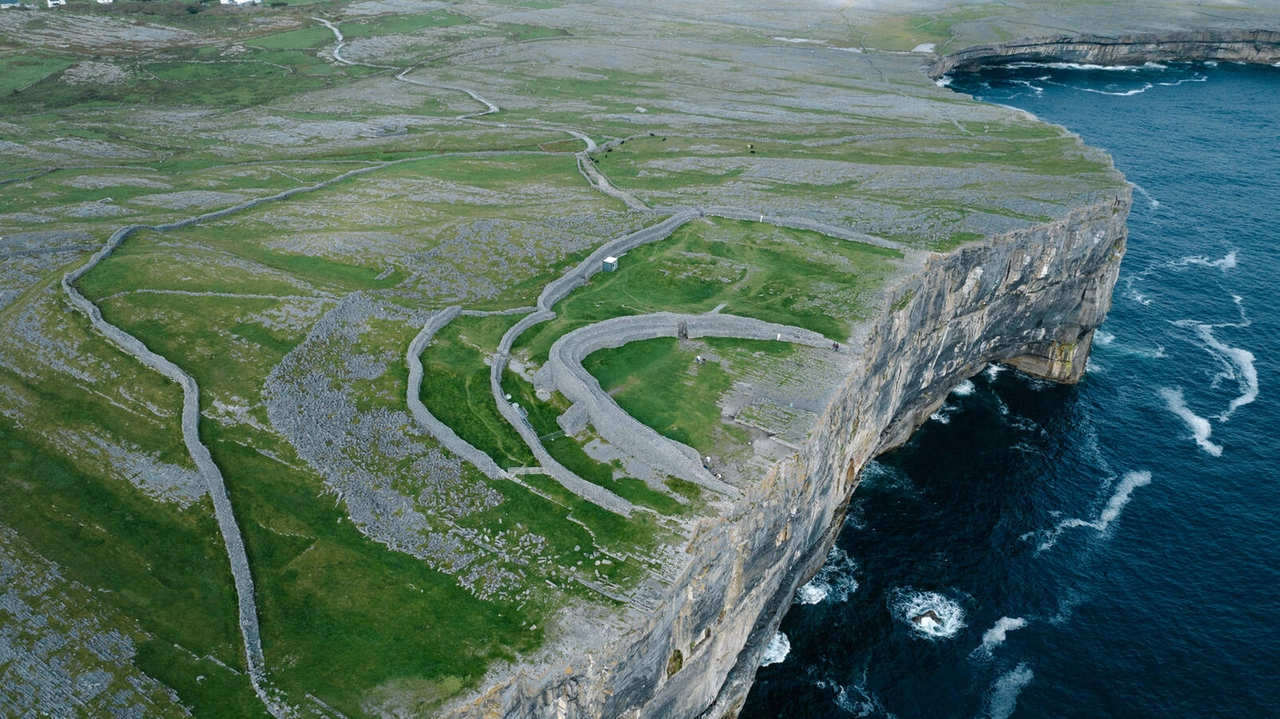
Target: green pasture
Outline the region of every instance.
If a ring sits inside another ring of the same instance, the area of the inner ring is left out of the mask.
[[[721,312],[812,329],[836,341],[845,341],[853,323],[869,312],[869,300],[892,270],[892,261],[902,255],[896,251],[813,233],[750,222],[714,219],[686,224],[666,239],[637,248],[621,258],[618,272],[595,274],[585,285],[556,306],[557,320],[530,328],[516,344],[538,362],[542,362],[555,339],[574,328],[619,315],[668,311],[701,314],[724,304]]]

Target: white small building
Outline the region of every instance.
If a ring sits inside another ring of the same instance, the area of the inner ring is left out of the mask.
[[[95,1],[99,4],[109,4],[113,3],[114,0],[97,0]]]
[[[603,259],[602,267],[603,271],[610,272],[615,272],[618,268],[618,258],[613,256],[609,256]]]

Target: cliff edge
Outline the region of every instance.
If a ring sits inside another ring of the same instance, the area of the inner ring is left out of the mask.
[[[886,291],[880,316],[859,328],[861,362],[843,384],[803,448],[777,465],[718,518],[703,520],[684,552],[691,555],[685,570],[639,626],[608,647],[568,665],[534,671],[526,668],[453,714],[460,717],[734,717],[748,691],[764,648],[790,603],[793,592],[820,568],[838,532],[862,467],[877,454],[898,445],[941,404],[955,384],[993,362],[1005,362],[1034,375],[1061,382],[1076,382],[1083,374],[1094,331],[1105,318],[1125,245],[1130,190],[1121,188],[1108,198],[1072,212],[1060,220],[1006,233],[943,254],[919,252],[909,255],[897,281]]]

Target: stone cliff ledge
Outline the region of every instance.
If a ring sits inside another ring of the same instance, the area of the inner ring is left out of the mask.
[[[991,362],[1006,362],[1037,376],[1068,383],[1081,377],[1094,331],[1105,318],[1124,249],[1131,190],[1120,184],[1105,198],[1056,220],[1005,233],[943,253],[916,252],[906,256],[897,279],[885,290],[880,317],[861,325],[854,337],[860,359],[799,451],[779,463],[716,517],[701,520],[687,546],[688,562],[657,604],[634,616],[625,635],[568,665],[525,667],[452,713],[464,717],[706,717],[734,717],[749,689],[765,647],[789,605],[795,590],[819,569],[837,535],[861,469],[874,456],[902,443],[942,402],[956,384]]]
[[[1003,43],[970,47],[942,57],[929,68],[929,75],[936,79],[953,72],[976,72],[982,68],[1025,62],[1056,62],[1112,66],[1168,62],[1215,61],[1272,64],[1280,62],[1280,32],[1265,30],[1212,30],[1106,36],[1087,34],[1026,39]]]

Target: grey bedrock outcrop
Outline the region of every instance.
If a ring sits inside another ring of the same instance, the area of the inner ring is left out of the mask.
[[[1060,220],[1004,234],[942,254],[918,253],[908,258],[909,266],[886,294],[882,316],[860,328],[863,362],[844,382],[803,449],[775,466],[719,517],[702,520],[687,548],[688,564],[652,609],[633,612],[630,631],[608,646],[585,652],[572,664],[521,669],[454,713],[465,717],[617,717],[707,718],[734,717],[751,685],[760,657],[796,590],[819,569],[837,535],[861,468],[875,455],[901,443],[934,411],[957,383],[994,361],[1004,361],[1032,374],[1066,383],[1081,378],[1094,331],[1106,316],[1125,245],[1130,189],[1119,186],[1110,197],[1072,212]]]
[[[929,75],[935,79],[951,72],[974,72],[985,66],[1005,65],[1020,62],[1058,62],[1103,65],[1138,65],[1149,62],[1223,61],[1270,65],[1280,61],[1280,31],[1260,29],[1222,29],[1157,33],[1144,33],[1114,36],[1092,35],[1073,35],[1020,40],[992,45],[969,47],[941,58],[930,67]]]

